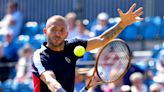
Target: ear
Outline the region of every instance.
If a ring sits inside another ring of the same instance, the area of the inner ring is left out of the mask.
[[[43,32],[46,36],[47,32],[47,29],[45,28],[44,27]]]

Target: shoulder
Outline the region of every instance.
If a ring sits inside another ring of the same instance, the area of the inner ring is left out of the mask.
[[[75,46],[80,45],[84,46],[87,45],[88,40],[80,39],[77,38],[73,39],[64,41],[66,42],[66,46]]]
[[[14,19],[19,19],[19,20],[23,18],[21,17],[23,17],[21,12],[19,11],[17,11],[12,15]]]
[[[71,44],[83,42],[87,42],[87,40],[76,38],[74,39],[65,40],[66,44]]]
[[[19,11],[14,11],[16,12],[12,15],[17,16],[22,16],[22,13]]]
[[[45,55],[46,56],[45,50],[46,52],[47,48],[43,46],[41,46],[41,48],[36,50],[33,55],[33,60],[36,60],[41,58],[41,56]]]
[[[76,38],[74,39],[70,39],[65,41],[65,45],[66,49],[72,50],[73,49],[77,46],[80,45],[84,47],[85,49],[87,46],[88,40],[85,40]]]
[[[36,50],[34,53],[34,55],[40,54],[41,53],[46,50],[46,48],[42,46],[41,48]]]

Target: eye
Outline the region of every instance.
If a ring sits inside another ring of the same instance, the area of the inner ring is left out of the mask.
[[[61,30],[59,31],[64,32],[65,30],[65,28],[61,28]]]
[[[49,30],[51,30],[51,32],[56,32],[58,30],[57,27],[53,27]]]

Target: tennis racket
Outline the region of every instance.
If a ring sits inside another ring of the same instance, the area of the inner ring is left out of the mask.
[[[80,92],[83,92],[89,89],[90,88],[100,84],[106,83],[110,83],[115,82],[124,76],[124,75],[127,71],[130,65],[131,59],[131,53],[129,48],[127,44],[123,40],[119,39],[115,39],[111,41],[102,48],[98,55],[92,76],[90,78],[86,86],[81,89]],[[96,81],[96,83],[93,81],[97,80],[98,77],[98,81]]]

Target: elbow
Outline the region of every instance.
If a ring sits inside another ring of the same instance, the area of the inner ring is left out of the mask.
[[[100,37],[101,43],[103,46],[107,44],[108,42],[112,40],[112,38],[108,38],[102,37],[101,39]]]

